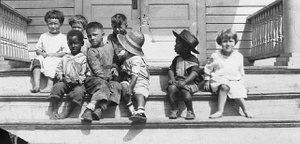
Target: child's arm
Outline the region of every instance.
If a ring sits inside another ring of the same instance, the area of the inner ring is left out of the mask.
[[[106,80],[108,80],[108,78],[104,77],[104,73],[103,64],[100,63],[102,62],[100,62],[102,58],[103,57],[99,56],[99,52],[98,50],[94,48],[90,48],[88,51],[87,56],[89,65],[92,71],[96,76]]]
[[[63,74],[63,61],[61,60],[57,66],[56,69],[56,76],[58,80],[62,80]]]
[[[88,71],[87,66],[87,62],[86,57],[81,63],[81,69],[79,75],[79,83],[80,85],[83,84],[86,77],[87,69]]]
[[[178,56],[174,58],[171,65],[170,66],[168,72],[169,79],[168,84],[172,85],[173,83],[174,85],[176,81],[175,76],[175,71],[174,73],[176,66],[176,64]]]
[[[211,77],[211,73],[214,69],[214,65],[213,64],[214,58],[211,56],[207,61],[207,62],[204,68],[204,90],[209,91],[210,91],[210,85],[209,81]]]
[[[132,95],[134,93],[132,93],[135,85],[138,77],[136,75],[132,75],[131,79],[127,92],[128,95]]]

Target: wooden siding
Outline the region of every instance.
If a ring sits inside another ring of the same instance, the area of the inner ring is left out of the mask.
[[[198,32],[204,31],[201,29],[205,28],[206,38],[203,39],[207,41],[200,44],[206,44],[206,56],[210,56],[210,54],[221,48],[215,43],[215,39],[218,32],[219,31],[226,28],[233,28],[237,30],[240,41],[237,45],[236,48],[246,56],[249,56],[251,48],[251,26],[248,24],[246,19],[248,15],[252,14],[275,0],[205,0],[205,4],[201,3],[205,6],[205,10],[198,10],[198,12],[205,12],[205,16],[206,26],[202,25],[197,28],[201,28]],[[70,29],[68,23],[68,19],[73,15],[79,13],[83,13],[84,9],[82,9],[82,0],[4,0],[4,2],[21,12],[28,16],[33,20],[29,25],[27,32],[28,42],[29,49],[33,49],[41,33],[48,31],[45,23],[43,18],[46,12],[52,9],[57,9],[63,11],[65,15],[65,21],[63,26],[61,29],[62,33],[67,33]]]
[[[240,42],[235,46],[236,50],[240,51],[245,57],[250,56],[252,34],[251,36],[251,25],[249,25],[246,19],[250,14],[252,14],[275,0],[206,0],[206,29],[207,33],[206,37],[207,55],[208,57],[212,53],[221,48],[215,41],[217,35],[220,30],[228,28],[232,28],[236,30],[238,34]]]
[[[39,36],[43,33],[48,31],[48,29],[45,22],[44,21],[44,16],[48,10],[56,9],[59,10],[63,12],[65,16],[65,19],[62,27],[61,28],[61,32],[65,34],[71,29],[69,25],[68,24],[68,19],[75,14],[75,0],[3,0],[3,2],[4,2],[17,10],[27,16],[32,20],[28,25],[27,31],[28,45],[29,50],[33,50],[38,40]],[[30,58],[33,58],[35,55],[34,51],[30,53]]]

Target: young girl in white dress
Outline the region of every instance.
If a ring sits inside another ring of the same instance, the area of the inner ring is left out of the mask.
[[[237,51],[233,51],[234,47],[238,41],[237,34],[235,30],[231,29],[225,29],[220,32],[217,37],[216,41],[223,49],[212,54],[207,63],[204,69],[205,75],[204,89],[208,91],[212,91],[218,94],[218,111],[209,116],[209,118],[218,118],[222,117],[224,109],[225,103],[228,97],[231,99],[235,99],[236,101],[241,107],[246,117],[250,118],[254,117],[253,116],[246,107],[244,99],[247,97],[247,91],[243,84],[243,76],[245,75],[243,61],[243,55]]]

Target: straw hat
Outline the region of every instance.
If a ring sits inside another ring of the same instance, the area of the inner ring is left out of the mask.
[[[144,54],[142,50],[142,46],[143,46],[145,40],[144,36],[141,32],[133,30],[129,32],[126,35],[118,34],[117,37],[122,46],[128,51],[133,54],[140,56],[144,56]]]
[[[177,38],[182,40],[189,44],[191,46],[190,49],[193,52],[197,54],[199,54],[199,53],[195,48],[198,44],[199,43],[196,37],[193,35],[187,30],[184,30],[179,34],[174,31],[173,32],[173,33],[176,37]]]

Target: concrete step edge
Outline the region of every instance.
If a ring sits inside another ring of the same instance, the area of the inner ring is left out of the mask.
[[[20,92],[2,91],[0,94],[0,100],[3,101],[48,101],[47,99],[50,94],[48,93],[40,93]],[[281,99],[291,99],[300,98],[300,91],[291,91],[279,92],[275,91],[273,92],[269,91],[271,92],[250,92],[249,91],[247,100],[252,100]],[[215,94],[210,92],[200,92],[202,91],[195,93],[193,97],[194,100],[212,100],[217,98]],[[154,92],[150,92],[150,97],[149,95],[148,100],[164,100],[166,97],[166,92],[162,91],[156,91]],[[68,99],[68,98],[67,94],[64,98],[64,99]],[[88,100],[90,96],[86,96],[86,100]]]
[[[218,119],[206,119],[184,120],[183,118],[179,118],[175,120],[170,120],[167,118],[163,119],[159,119],[151,118],[153,119],[148,119],[146,123],[133,123],[126,118],[118,118],[112,119],[108,118],[99,120],[101,121],[86,122],[79,119],[72,119],[70,118],[62,120],[44,120],[46,119],[36,120],[23,119],[15,120],[2,120],[0,123],[0,128],[23,130],[28,129],[34,130],[38,129],[43,130],[49,130],[54,129],[58,130],[73,129],[126,129],[134,128],[153,129],[170,129],[174,128],[178,129],[201,128],[238,128],[242,127],[251,128],[263,128],[286,127],[300,127],[300,118],[295,116],[288,117],[282,118],[263,118],[265,117],[251,119],[242,117],[233,117],[226,117]]]

